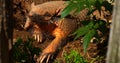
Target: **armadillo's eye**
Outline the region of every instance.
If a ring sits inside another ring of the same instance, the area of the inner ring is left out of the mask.
[[[32,15],[28,15],[29,18],[33,18],[33,16]]]

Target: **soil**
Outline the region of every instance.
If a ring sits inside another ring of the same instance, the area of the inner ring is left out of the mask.
[[[88,50],[87,48],[87,53],[84,53],[83,48],[83,47],[82,43],[80,39],[73,41],[72,40],[68,40],[66,41],[67,43],[65,46],[60,49],[55,59],[53,60],[56,60],[60,62],[61,63],[65,63],[63,56],[64,56],[64,53],[68,53],[72,50],[75,50],[79,52],[79,54],[80,54],[86,59],[90,62],[93,61],[93,63],[105,63],[106,59],[107,45],[107,40],[103,42],[99,43],[95,42],[91,42],[89,45]],[[27,31],[23,30],[23,25],[25,24],[26,16],[30,8],[30,4],[34,1],[32,0],[13,0],[13,7],[14,13],[13,15],[15,23],[14,28],[13,37],[13,41],[15,42],[17,38],[21,38],[25,41],[27,40],[27,36],[31,37],[31,36]],[[36,42],[36,46],[41,48],[42,49],[43,49],[50,43],[51,39],[46,39],[45,42],[44,42],[40,44],[37,44]],[[49,0],[34,0],[35,3],[38,4],[48,1],[51,1]]]

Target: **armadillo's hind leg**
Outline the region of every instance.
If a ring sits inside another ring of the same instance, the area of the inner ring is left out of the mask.
[[[55,38],[49,46],[48,44],[48,48],[47,46],[43,51],[41,55],[37,60],[38,63],[43,63],[43,61],[46,61],[46,63],[48,63],[50,58],[53,56],[56,51],[61,45],[62,41],[65,37],[63,31],[62,33],[61,29],[57,28],[53,31],[53,33],[55,36]],[[45,59],[46,59],[47,60],[45,60]]]

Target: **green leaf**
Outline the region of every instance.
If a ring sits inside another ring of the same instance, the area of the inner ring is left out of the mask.
[[[97,23],[94,25],[94,29],[100,28],[99,27],[99,23]]]
[[[74,39],[75,40],[81,36],[87,33],[89,29],[86,27],[82,27],[80,28],[75,32],[73,33],[74,35],[77,34]]]
[[[91,5],[95,5],[95,0],[87,0],[86,4],[88,4],[86,5],[90,7]]]
[[[94,26],[94,22],[93,21],[89,21],[91,22],[87,25],[82,27],[77,30],[75,30],[77,31],[73,33],[73,35],[77,34],[76,35],[74,39],[75,40],[81,36],[85,35],[88,31],[89,32],[90,29]]]
[[[96,34],[96,30],[94,29],[93,29],[87,33],[83,38],[83,42],[84,52],[86,52],[86,50],[88,46],[88,45],[90,42],[90,41],[95,34]]]
[[[62,11],[61,15],[61,19],[62,18],[68,15],[71,11],[75,9],[75,5],[74,4],[70,4]]]
[[[85,7],[86,9],[85,5],[86,1],[84,0],[69,0],[71,1],[67,2],[68,4],[64,10],[63,10],[61,14],[61,18],[65,17],[66,16],[69,14],[70,14],[71,11],[75,10],[74,13],[77,12],[77,13],[84,9]]]
[[[101,20],[99,20],[95,23],[94,28],[96,29],[101,27],[106,26],[106,22]]]
[[[105,1],[103,0],[98,0],[100,3],[101,4]]]
[[[102,5],[100,1],[96,0],[95,5],[95,6],[100,12],[101,6]]]
[[[88,63],[87,60],[83,59],[85,58],[81,56],[77,51],[73,50],[71,50],[69,54],[66,54],[66,52],[64,57],[66,62],[67,63]]]
[[[78,3],[74,5],[76,5],[76,9],[75,13],[78,13],[82,10],[86,8],[85,4],[86,5],[85,1],[86,2],[85,0],[78,0]]]
[[[17,41],[14,46],[18,47],[22,42],[23,42],[21,38],[18,38]]]

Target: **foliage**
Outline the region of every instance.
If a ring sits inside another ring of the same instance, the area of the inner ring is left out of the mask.
[[[86,47],[87,49],[89,42],[90,44],[90,40],[93,38],[91,37],[97,37],[98,39],[98,34],[97,30],[100,29],[105,30],[105,27],[107,29],[105,24],[107,23],[103,21],[94,21],[92,20],[88,22],[90,23],[86,24],[86,23],[84,20],[85,25],[84,26],[77,29],[73,34],[77,36],[74,38],[74,40],[80,37],[81,36],[83,36],[83,42],[84,52],[86,52]],[[106,32],[104,31],[100,31],[104,33]]]
[[[35,63],[34,58],[35,53],[37,56],[41,50],[38,48],[34,47],[32,43],[33,41],[33,39],[29,38],[28,39],[26,42],[23,42],[21,38],[18,38],[17,41],[13,46],[12,52],[13,60],[14,60],[20,63]]]
[[[101,4],[102,4],[103,0],[71,0],[67,2],[68,5],[67,6],[63,11],[61,15],[61,19],[62,18],[66,16],[71,12],[74,10],[76,11],[74,12],[79,12],[84,9],[86,8],[90,8],[88,9],[92,10],[94,5],[95,7],[100,8]]]
[[[87,60],[86,60],[76,51],[73,50],[69,53],[71,54],[65,54],[64,56],[66,63],[88,63]]]
[[[107,30],[106,25],[106,23],[104,21],[100,20],[91,19],[93,20],[83,21],[85,25],[81,27],[72,34],[76,35],[75,39],[79,38],[81,35],[83,38],[83,42],[84,52],[86,52],[86,50],[89,44],[91,39],[94,37],[98,38],[99,40],[98,36],[99,38],[97,31],[98,30],[102,32],[104,35],[106,28]],[[112,11],[112,7],[108,1],[100,0],[71,0],[67,2],[67,6],[63,11],[61,15],[61,18],[63,18],[69,14],[70,14],[70,12],[74,11],[75,13],[79,12],[84,9],[87,8],[89,8],[90,11],[89,14],[93,12],[94,10],[98,9],[100,12],[101,6],[105,6],[105,8],[106,8],[110,11]]]

